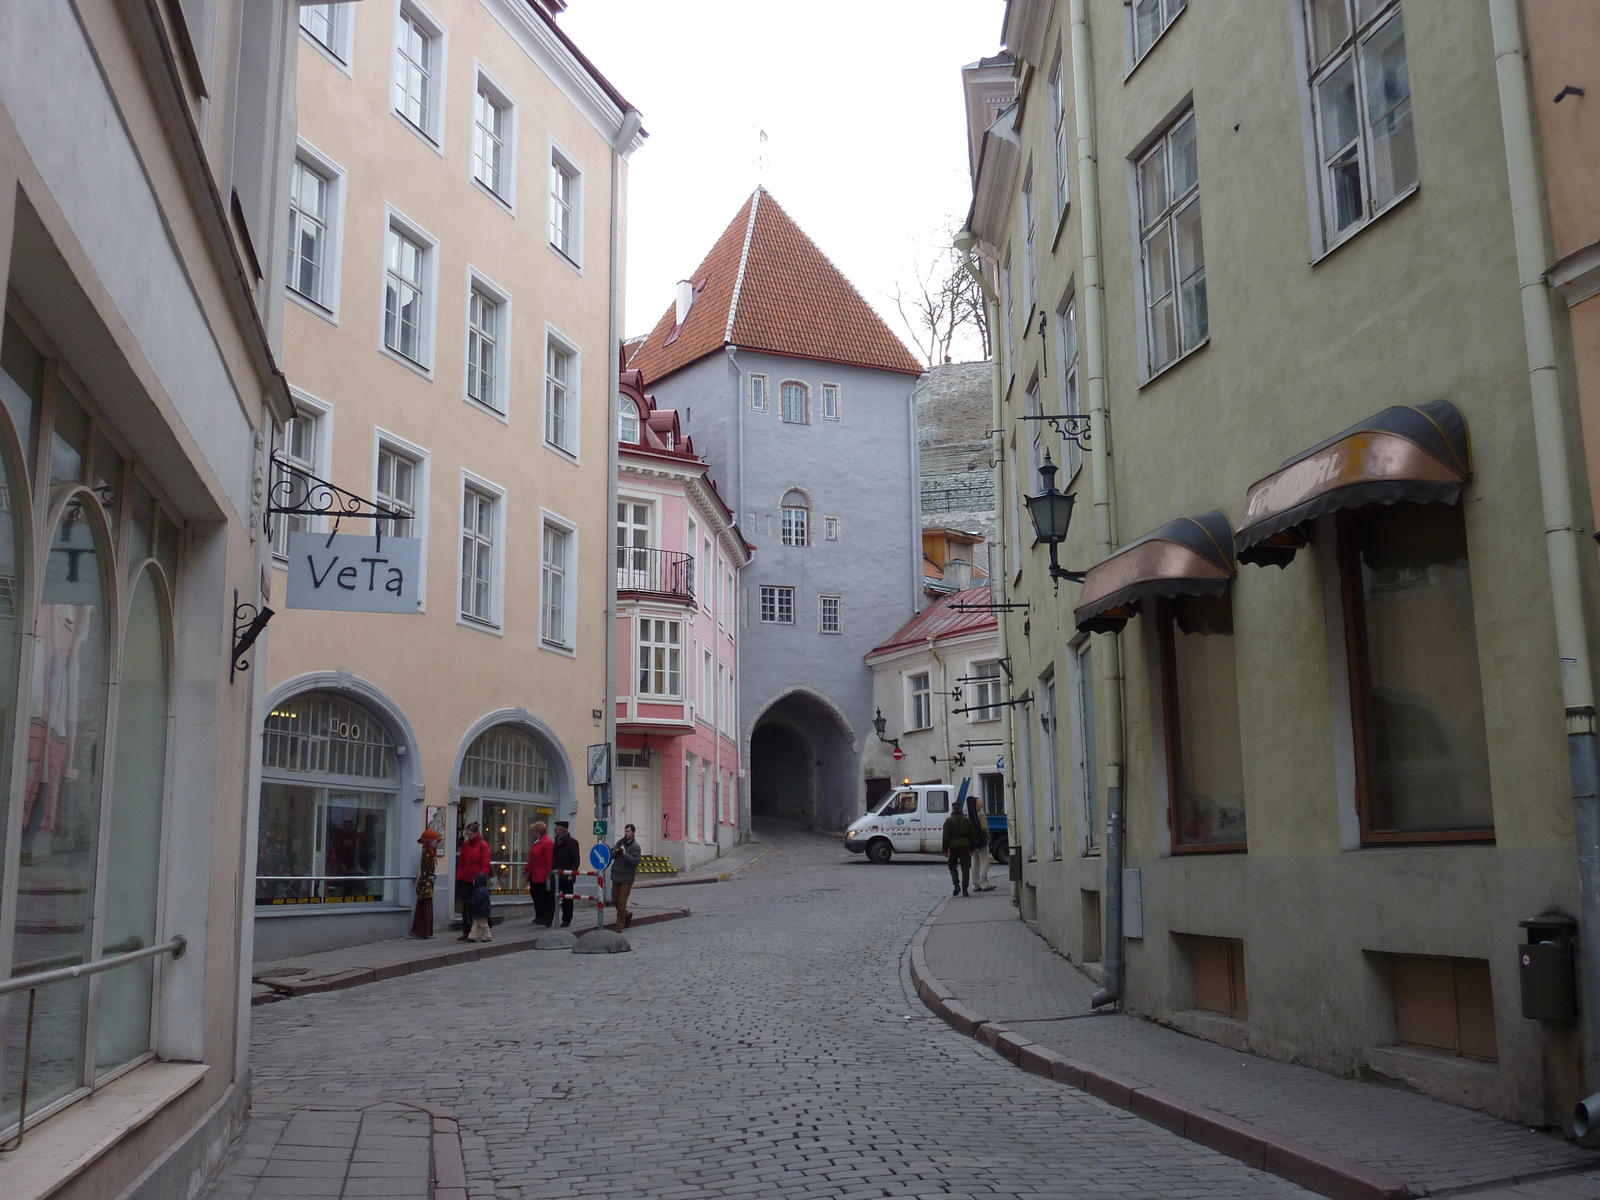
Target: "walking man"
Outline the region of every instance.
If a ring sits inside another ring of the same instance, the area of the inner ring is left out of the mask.
[[[580,868],[580,850],[577,840],[570,836],[568,821],[556,821],[551,864],[556,874],[556,890],[563,895],[561,902],[561,927],[569,927],[572,923],[574,902],[572,896],[577,872]]]
[[[458,846],[455,876],[455,898],[463,908],[463,932],[460,940],[469,940],[470,924],[465,911],[465,905],[472,896],[476,877],[480,874],[487,875],[490,868],[490,848],[488,842],[481,837],[480,827],[477,822],[470,822],[466,828],[466,839]]]
[[[553,842],[546,834],[546,825],[542,822],[535,822],[531,828],[534,835],[524,873],[529,885],[534,907],[534,923],[550,929],[554,920],[554,895],[551,888],[551,879],[553,855]]]
[[[944,822],[942,832],[942,849],[947,859],[953,886],[952,895],[969,895],[968,889],[970,880],[970,858],[973,842],[973,827],[968,817],[957,807]]]
[[[642,854],[642,850],[635,838],[635,825],[627,824],[624,829],[624,835],[613,848],[610,868],[613,894],[613,905],[616,910],[617,930],[622,930],[631,922],[631,916],[627,904]]]

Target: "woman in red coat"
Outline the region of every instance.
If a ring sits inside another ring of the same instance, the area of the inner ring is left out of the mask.
[[[546,825],[542,822],[535,822],[531,829],[534,837],[524,871],[532,896],[535,912],[534,922],[548,928],[554,924],[555,900],[551,885],[554,843],[547,835]]]
[[[470,822],[466,828],[467,838],[458,846],[455,876],[455,898],[458,904],[463,906],[470,897],[473,890],[475,877],[479,874],[488,874],[490,870],[490,846],[481,836],[478,822]],[[468,940],[467,934],[470,923],[463,918],[463,934],[458,940]]]

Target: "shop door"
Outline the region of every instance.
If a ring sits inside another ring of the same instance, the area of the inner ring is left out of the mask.
[[[612,845],[621,837],[625,825],[630,823],[636,826],[636,838],[645,854],[655,854],[659,836],[659,791],[655,785],[655,771],[648,769],[619,769],[616,826],[608,832],[607,842]]]

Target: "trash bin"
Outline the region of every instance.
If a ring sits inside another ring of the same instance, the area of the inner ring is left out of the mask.
[[[1520,921],[1519,925],[1526,931],[1523,943],[1518,948],[1522,1014],[1524,1018],[1555,1021],[1568,1021],[1576,1018],[1575,955],[1576,921],[1559,912],[1548,912],[1539,917]]]

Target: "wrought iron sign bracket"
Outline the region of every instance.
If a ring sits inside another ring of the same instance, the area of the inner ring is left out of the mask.
[[[395,510],[380,505],[312,474],[274,451],[271,457],[272,477],[263,518],[263,534],[271,538],[271,518],[276,515],[333,516],[327,544],[330,548],[343,518],[374,519],[378,550],[383,536],[383,518],[404,516]]]
[[[950,611],[967,612],[997,612],[1026,611],[1030,609],[1032,602],[996,602],[978,604],[963,602],[952,602],[948,607]]]
[[[274,614],[274,610],[269,607],[240,602],[238,590],[234,589],[234,596],[232,657],[230,664],[230,683],[232,683],[237,672],[250,670],[250,664],[244,657],[254,644]]]
[[[1046,415],[1042,414],[1016,417],[1015,420],[1026,422],[1046,422],[1062,439],[1074,442],[1083,450],[1089,450],[1090,444],[1091,414]]]

